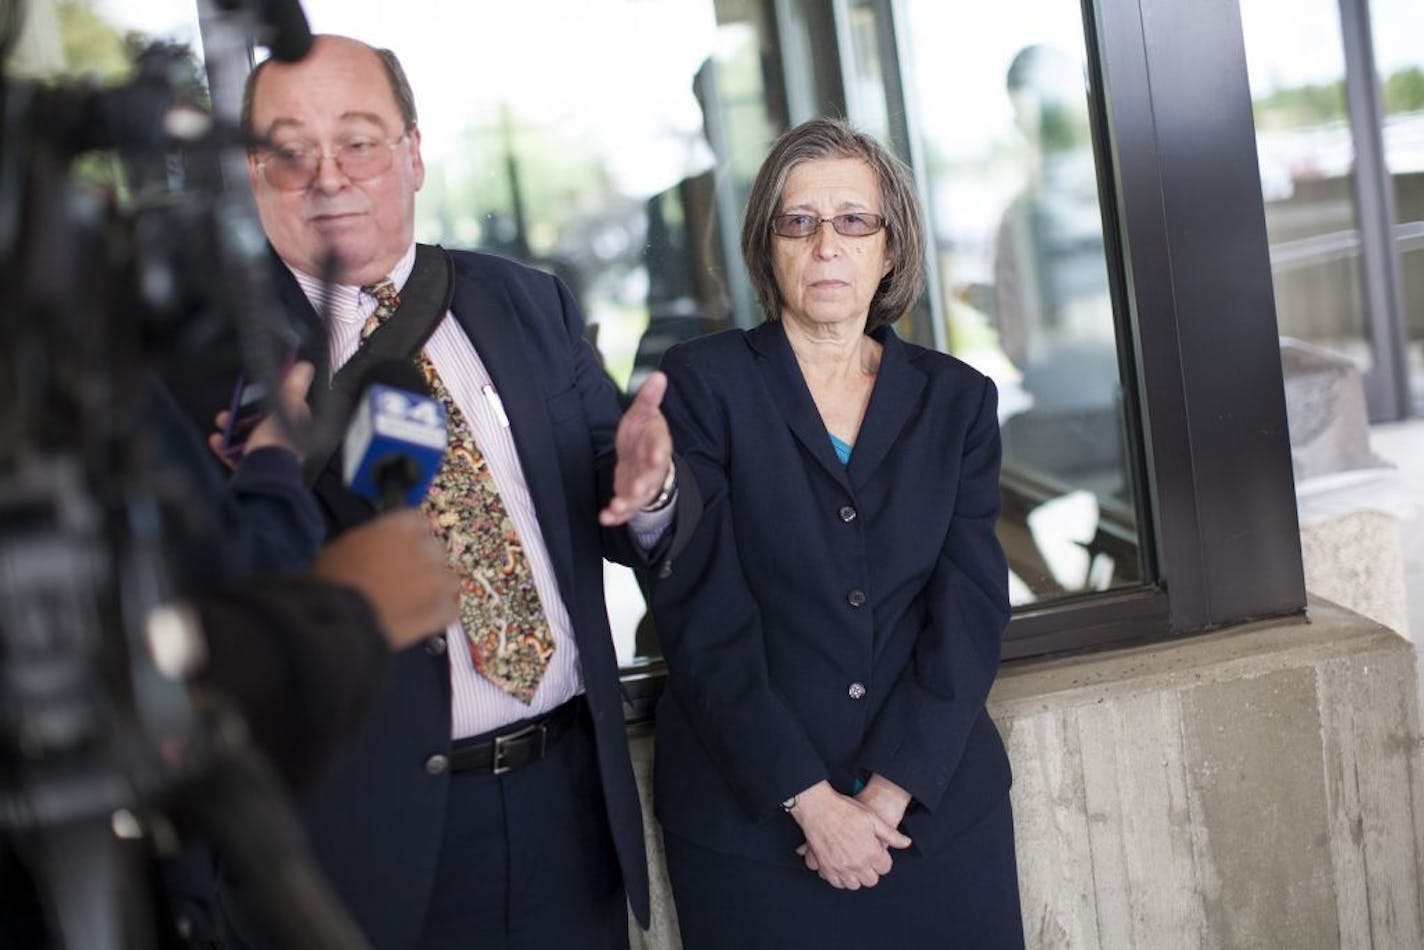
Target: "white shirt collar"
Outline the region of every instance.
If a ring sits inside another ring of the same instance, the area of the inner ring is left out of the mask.
[[[332,320],[344,323],[362,323],[376,307],[375,299],[362,291],[359,285],[336,283],[326,284],[321,278],[310,275],[294,267],[287,265],[312,306],[319,314],[329,314]],[[388,276],[399,290],[403,288],[413,269],[416,247],[413,241],[405,254],[396,262]]]

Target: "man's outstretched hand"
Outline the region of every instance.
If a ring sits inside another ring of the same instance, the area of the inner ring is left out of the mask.
[[[622,417],[617,429],[615,443],[617,461],[614,473],[614,493],[607,506],[599,515],[600,524],[609,527],[625,524],[639,509],[653,501],[660,491],[672,461],[672,440],[666,420],[659,407],[667,388],[667,378],[661,371],[655,371],[649,376]]]

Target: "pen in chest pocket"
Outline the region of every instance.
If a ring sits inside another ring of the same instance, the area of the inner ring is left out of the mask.
[[[498,393],[491,384],[485,384],[481,389],[482,394],[502,427],[509,428],[510,422]]]

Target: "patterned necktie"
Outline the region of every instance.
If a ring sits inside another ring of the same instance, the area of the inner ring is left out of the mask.
[[[474,666],[484,678],[527,705],[531,702],[555,648],[524,549],[470,427],[423,350],[417,361],[433,393],[447,412],[448,444],[446,456],[431,485],[423,506],[461,584],[460,614]],[[376,299],[379,306],[362,327],[363,341],[399,306],[399,293],[389,278],[361,289]]]

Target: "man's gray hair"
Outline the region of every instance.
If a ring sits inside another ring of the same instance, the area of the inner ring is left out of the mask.
[[[417,123],[417,115],[413,92],[405,72],[396,54],[389,49],[369,47],[380,60],[401,116],[403,131],[408,131]],[[247,76],[244,87],[240,115],[241,128],[250,133],[257,133],[251,126],[252,112],[256,86],[259,75],[271,60],[267,59],[254,67]]]

